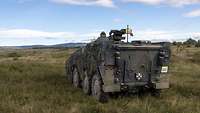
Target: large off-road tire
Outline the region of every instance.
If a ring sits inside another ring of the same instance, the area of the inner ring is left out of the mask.
[[[99,75],[100,74],[95,74],[92,79],[92,89],[91,87],[92,92],[92,96],[97,100],[98,100],[98,101],[103,103],[108,101],[108,97],[106,93],[104,93],[102,86],[103,84],[101,79]]]
[[[65,65],[65,69],[66,79],[70,82],[68,83],[72,83],[73,79],[72,81],[72,73],[69,73],[72,71],[69,69],[68,62],[66,61]]]
[[[90,80],[87,74],[87,72],[85,72],[85,76],[82,82],[82,88],[84,93],[88,95],[91,93],[91,85]]]
[[[76,88],[80,88],[80,77],[78,73],[77,68],[74,68],[73,71],[72,75],[73,73],[72,77],[73,76],[72,82],[74,87]]]

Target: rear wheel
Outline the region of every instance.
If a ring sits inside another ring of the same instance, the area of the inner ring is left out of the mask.
[[[84,93],[89,95],[91,91],[90,90],[91,86],[90,88],[90,82],[89,78],[87,74],[87,72],[85,72],[85,76],[82,82],[82,86],[83,90]]]
[[[75,88],[79,88],[80,86],[80,78],[78,73],[77,68],[74,68],[73,73],[73,85]]]
[[[107,94],[105,93],[104,92],[102,88],[102,86],[103,84],[101,79],[99,75],[97,74],[95,74],[92,79],[92,96],[97,100],[101,102],[107,102],[108,98]]]

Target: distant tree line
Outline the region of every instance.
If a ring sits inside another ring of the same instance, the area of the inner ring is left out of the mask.
[[[192,47],[200,47],[200,40],[197,40],[190,38],[189,39],[183,42],[178,42],[174,41],[172,44],[177,46],[181,46]]]

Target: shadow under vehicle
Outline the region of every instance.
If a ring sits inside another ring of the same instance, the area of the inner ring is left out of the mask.
[[[168,72],[170,56],[170,44],[167,42],[152,43],[149,41],[140,41],[124,42],[125,39],[124,34],[132,34],[126,28],[121,30],[111,30],[108,37],[106,35],[103,31],[98,39],[86,45],[85,47],[81,48],[71,55],[71,56],[66,62],[66,73],[68,80],[72,83],[74,87],[78,88],[82,88],[84,93],[94,96],[97,100],[103,102],[107,100],[108,98],[107,94],[112,92],[133,92],[137,91],[141,89],[149,89],[156,94],[162,89],[169,88],[169,81]]]

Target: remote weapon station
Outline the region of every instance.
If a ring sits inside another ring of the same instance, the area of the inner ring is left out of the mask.
[[[148,89],[156,94],[162,89],[169,88],[168,68],[170,56],[170,44],[166,42],[154,43],[149,42],[151,41],[136,41],[128,42],[128,36],[133,35],[131,29],[127,28],[128,29],[116,30],[111,30],[108,37],[107,37],[105,32],[102,32],[97,40],[87,44],[85,47],[81,48],[71,55],[71,56],[66,62],[66,73],[68,80],[72,83],[74,87],[78,88],[82,88],[85,94],[89,94],[95,97],[99,101],[107,101],[107,94],[113,92],[134,92],[138,91],[142,89]],[[127,36],[127,41],[126,43],[124,35]]]

